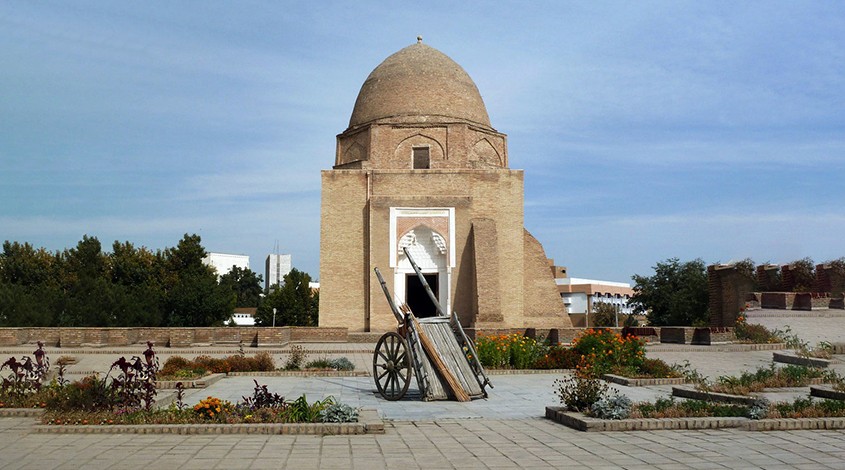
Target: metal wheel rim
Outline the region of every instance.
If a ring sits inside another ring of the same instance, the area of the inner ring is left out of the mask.
[[[373,377],[379,392],[386,400],[395,401],[401,399],[409,388],[412,371],[408,345],[405,339],[395,332],[389,332],[382,336],[377,343],[373,358]]]

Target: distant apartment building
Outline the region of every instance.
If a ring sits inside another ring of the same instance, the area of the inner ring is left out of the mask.
[[[292,258],[290,254],[271,254],[267,256],[265,263],[265,289],[268,290],[272,287],[274,287],[282,285],[284,281],[284,276],[288,274],[292,268]]]
[[[554,266],[555,280],[562,300],[570,316],[582,316],[589,317],[593,312],[596,306],[601,303],[613,305],[620,315],[632,314],[634,309],[629,303],[630,298],[635,294],[629,283],[568,277],[565,267]],[[582,320],[573,318],[573,325],[582,324]]]
[[[203,263],[214,268],[216,271],[218,278],[231,270],[234,265],[242,269],[249,269],[249,256],[243,255],[220,253],[209,252],[203,260]]]

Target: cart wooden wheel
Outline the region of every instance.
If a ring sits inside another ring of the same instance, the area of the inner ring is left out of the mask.
[[[410,352],[406,340],[395,332],[388,332],[383,335],[377,343],[373,358],[373,376],[379,392],[385,399],[392,401],[401,399],[408,390],[412,372]]]

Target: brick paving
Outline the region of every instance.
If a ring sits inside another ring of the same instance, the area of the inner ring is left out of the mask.
[[[151,435],[41,435],[31,433],[32,420],[27,418],[2,418],[0,422],[0,469],[148,468],[227,469],[294,468],[298,469],[469,468],[562,468],[573,466],[595,469],[845,469],[845,431],[785,431],[762,433],[732,430],[685,431],[643,431],[627,433],[582,433],[541,418],[511,420],[491,419],[454,419],[388,422],[385,435],[334,436],[232,435],[213,436]]]

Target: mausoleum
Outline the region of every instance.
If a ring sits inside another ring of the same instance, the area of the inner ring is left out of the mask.
[[[347,129],[338,135],[334,168],[322,171],[320,293],[320,327],[347,327],[351,331],[383,331],[395,329],[396,323],[372,269],[379,267],[398,304],[407,303],[419,317],[436,314],[401,248],[407,247],[445,309],[456,312],[465,327],[486,329],[571,327],[554,280],[552,269],[541,244],[523,227],[523,171],[510,169],[506,135],[493,128],[478,89],[467,73],[452,59],[420,41],[389,56],[369,74],[359,92]]]

